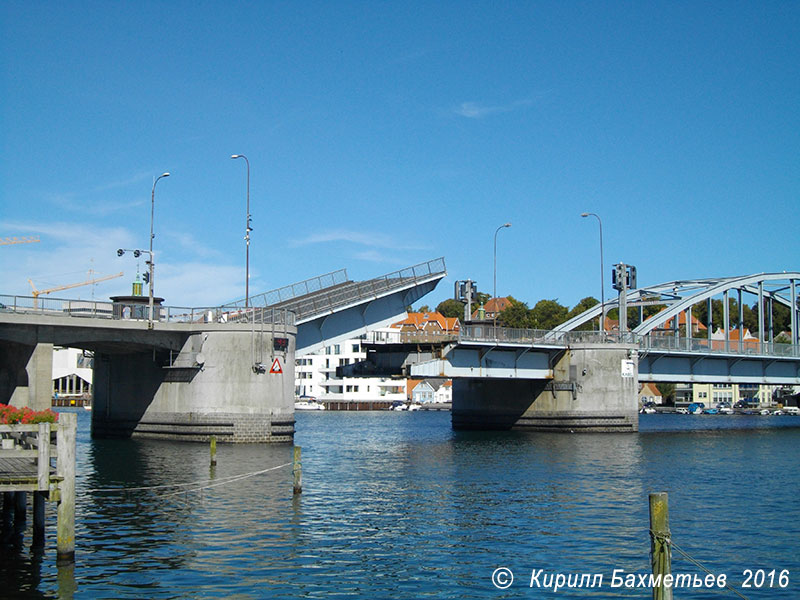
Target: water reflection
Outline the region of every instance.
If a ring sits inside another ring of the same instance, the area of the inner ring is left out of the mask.
[[[799,478],[787,450],[797,446],[799,429],[668,431],[691,421],[665,421],[665,430],[632,434],[557,434],[453,432],[447,414],[394,413],[298,414],[297,443],[303,447],[304,492],[293,497],[291,466],[234,481],[229,478],[292,462],[291,446],[218,445],[216,470],[210,469],[208,445],[152,441],[92,441],[83,417],[79,425],[77,561],[73,572],[54,569],[54,519],[49,524],[46,552],[37,558],[12,547],[0,567],[0,584],[20,598],[309,598],[340,597],[449,598],[518,597],[524,583],[503,593],[492,587],[488,576],[500,565],[529,576],[533,567],[562,572],[648,571],[648,492],[669,491],[673,538],[718,572],[772,565],[797,571],[800,522],[794,502]],[[748,598],[792,598],[796,589],[749,593]],[[592,589],[591,597],[616,597],[618,589]],[[155,487],[192,482],[191,491]],[[681,599],[703,598],[702,591],[684,590]],[[676,556],[674,569],[693,570],[691,565]]]

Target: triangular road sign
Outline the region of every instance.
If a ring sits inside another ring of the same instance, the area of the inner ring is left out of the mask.
[[[272,364],[270,371],[271,374],[281,374],[284,372],[283,371],[278,358],[275,358]]]

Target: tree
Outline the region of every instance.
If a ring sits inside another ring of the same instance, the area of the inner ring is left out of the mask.
[[[531,312],[526,303],[518,301],[512,297],[508,296],[509,304],[505,309],[498,313],[497,320],[499,325],[503,327],[518,328],[532,328]]]
[[[441,302],[437,305],[436,310],[444,316],[450,318],[454,318],[463,319],[464,315],[464,304],[461,302],[454,299],[448,299]]]
[[[655,386],[659,391],[662,397],[663,402],[671,404],[674,403],[675,393],[675,389],[676,387],[674,383],[659,383]]]
[[[599,301],[593,297],[585,297],[568,312],[567,320],[571,319],[599,304]],[[594,319],[583,324],[576,328],[577,331],[590,331],[597,327]]]
[[[568,308],[560,304],[555,300],[540,300],[531,311],[531,316],[534,328],[549,330],[566,321],[568,314]]]

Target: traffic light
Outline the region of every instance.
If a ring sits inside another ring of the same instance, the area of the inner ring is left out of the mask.
[[[134,258],[135,257],[137,258],[141,256],[141,251],[137,249],[133,251]]]
[[[149,283],[150,279],[150,275],[149,272],[144,272],[142,275],[142,276],[144,283]]]
[[[627,289],[636,289],[637,285],[636,268],[635,266],[628,266]]]
[[[626,279],[626,265],[623,263],[620,263],[613,265],[612,276],[612,285],[615,290],[621,291],[625,285]]]
[[[124,250],[122,249],[118,249],[117,251],[117,255],[120,257],[124,255]]]

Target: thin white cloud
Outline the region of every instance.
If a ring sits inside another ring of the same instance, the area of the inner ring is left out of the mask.
[[[546,95],[549,92],[542,92],[504,104],[489,105],[471,101],[463,102],[459,105],[453,108],[452,112],[459,116],[472,119],[480,119],[495,114],[512,112],[518,110],[531,106],[536,101]]]
[[[346,230],[331,230],[310,235],[304,238],[295,241],[291,244],[296,247],[317,244],[340,242],[350,243],[375,248],[389,248],[397,250],[419,250],[426,249],[428,247],[406,241],[401,241],[390,235],[385,232],[366,232]]]

